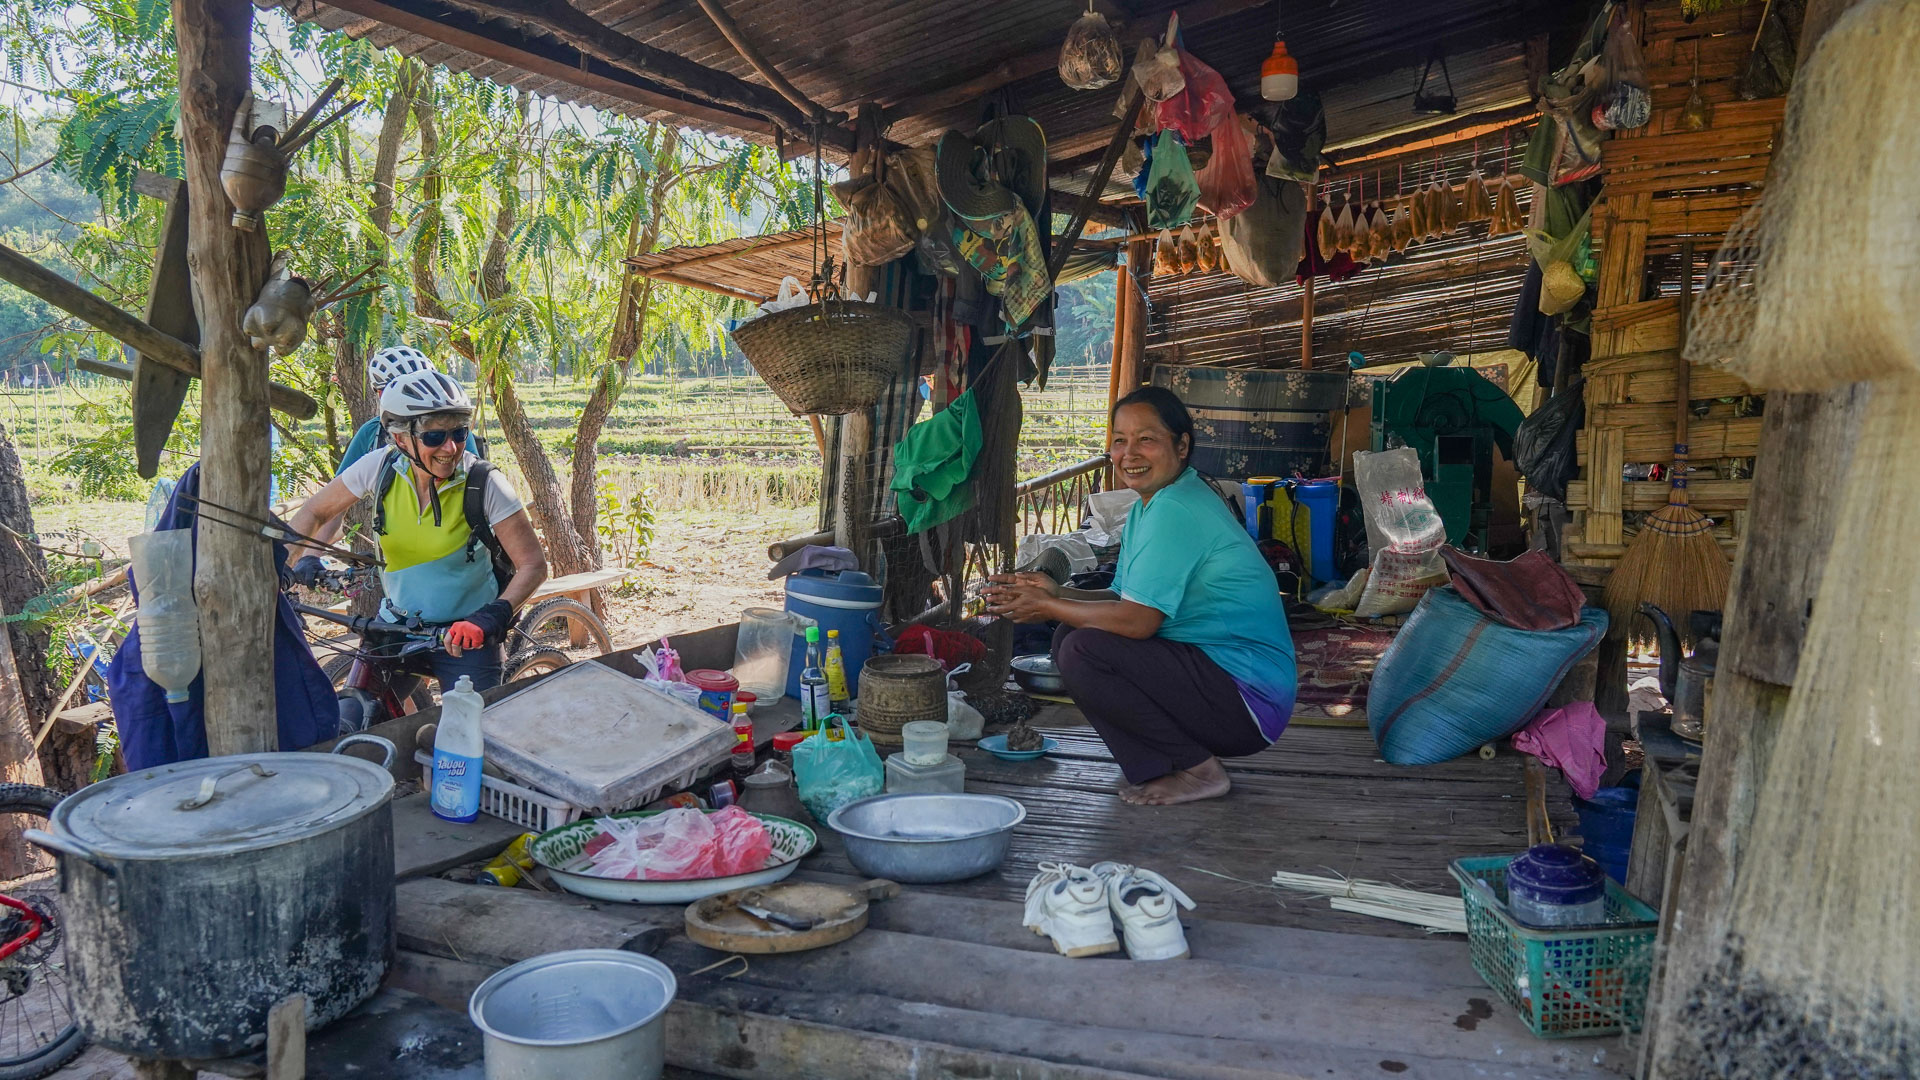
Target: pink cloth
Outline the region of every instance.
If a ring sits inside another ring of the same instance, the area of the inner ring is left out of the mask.
[[[1531,754],[1561,771],[1576,795],[1583,799],[1593,799],[1606,768],[1604,744],[1606,722],[1590,702],[1577,702],[1560,708],[1542,712],[1511,739],[1516,750]]]

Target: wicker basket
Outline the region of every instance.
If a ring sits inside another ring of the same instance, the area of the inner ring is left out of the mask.
[[[864,409],[877,403],[887,390],[911,344],[915,330],[911,317],[896,308],[858,301],[829,300],[767,314],[743,323],[732,331],[733,340],[768,385],[797,414],[837,415]]]
[[[945,721],[947,708],[945,672],[939,662],[930,656],[911,654],[890,654],[871,658],[863,665],[859,678],[859,698],[856,718],[860,730],[878,745],[891,748],[903,745],[901,730],[906,723],[922,720]]]

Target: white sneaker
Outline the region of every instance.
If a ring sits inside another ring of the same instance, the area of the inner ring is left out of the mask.
[[[1039,935],[1050,937],[1057,951],[1068,957],[1084,957],[1119,951],[1120,945],[1115,933],[1109,906],[1107,881],[1086,868],[1064,863],[1041,863],[1026,892],[1025,925]]]
[[[1121,863],[1101,862],[1090,869],[1092,873],[1106,882],[1111,913],[1122,929],[1128,954],[1135,961],[1152,961],[1187,958],[1190,953],[1178,915],[1178,908],[1194,909],[1195,904],[1183,891],[1158,873]]]

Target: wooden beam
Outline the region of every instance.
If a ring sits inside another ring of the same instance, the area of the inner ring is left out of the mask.
[[[744,34],[716,0],[696,0],[699,5],[716,27],[735,49],[773,89],[805,115],[837,123],[845,120],[844,114],[829,114],[806,96],[786,78],[770,60],[764,56]]]
[[[1124,228],[1130,226],[1130,219],[1125,209],[1104,204],[1097,199],[1052,187],[1050,191],[1053,212],[1057,214],[1064,213],[1068,214],[1083,213],[1087,219],[1113,228]]]
[[[1442,122],[1353,145],[1327,148],[1324,152],[1336,170],[1345,169],[1383,157],[1437,148],[1485,136],[1536,118],[1539,110],[1530,102],[1521,102],[1449,118]]]
[[[317,413],[317,404],[303,392],[291,387],[276,382],[269,385],[270,404],[273,409],[298,419],[308,419]],[[76,367],[91,373],[129,382],[134,381],[134,368],[128,363],[85,357],[75,358]]]
[[[777,92],[693,62],[607,26],[564,0],[452,0],[455,6],[480,14],[523,23],[552,35],[580,52],[644,77],[655,79],[719,103],[764,115],[797,133],[807,132],[812,118],[793,106]],[[851,134],[843,129],[827,129],[826,140],[851,146]]]
[[[146,357],[189,376],[201,377],[201,355],[193,346],[160,331],[110,302],[45,268],[11,247],[0,243],[0,278],[84,321]],[[271,392],[271,407],[303,420],[317,414],[318,404],[307,395],[290,387],[278,386]],[[99,373],[121,377],[115,369],[125,367],[127,379],[132,377],[132,368],[99,360]]]
[[[897,101],[883,109],[884,123],[888,126],[910,118],[927,115],[958,107],[1021,79],[1056,69],[1063,35],[1044,47],[1003,60],[961,81]],[[1268,0],[1201,0],[1181,9],[1181,26],[1189,29],[1263,6]],[[1166,25],[1166,14],[1157,14],[1130,20],[1116,29],[1123,43],[1163,32]],[[1122,85],[1131,84],[1123,78]]]
[[[211,503],[259,514],[268,506],[270,478],[268,358],[241,329],[241,317],[268,278],[270,255],[266,230],[241,231],[230,225],[232,209],[219,179],[232,123],[251,82],[252,5],[246,0],[173,0],[180,92],[180,123],[189,196],[189,262],[193,269],[194,306],[200,315],[202,380],[200,497]],[[195,586],[201,635],[205,732],[211,756],[274,751],[278,741],[273,649],[263,646],[273,641],[278,584],[270,545],[254,532],[214,523],[202,515],[197,524]]]
[[[329,6],[539,76],[564,82],[588,92],[600,94],[718,128],[749,132],[773,139],[780,127],[764,115],[718,102],[689,97],[664,84],[636,76],[616,65],[597,62],[585,52],[550,40],[516,33],[506,37],[501,26],[489,25],[465,12],[417,0],[327,0]]]
[[[657,268],[665,272],[678,272],[690,267],[731,260],[745,256],[782,251],[794,247],[810,245],[814,238],[809,234],[761,245],[721,251],[685,258]],[[637,258],[627,262],[644,274],[648,271]],[[829,222],[828,243],[834,242],[838,236],[830,229],[834,222]]]
[[[751,293],[712,283],[681,277],[670,272],[662,270],[635,270],[639,275],[668,284],[705,291],[755,303],[765,303],[773,297]]]

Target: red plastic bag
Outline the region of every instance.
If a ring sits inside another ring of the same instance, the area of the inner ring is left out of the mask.
[[[583,847],[582,858],[590,861],[585,871],[596,876],[634,880],[687,880],[729,876],[763,869],[772,852],[771,836],[753,815],[735,806],[710,814],[691,808],[678,808],[645,818],[600,818],[596,823],[601,831]]]
[[[1158,117],[1163,128],[1171,127],[1191,146],[1233,117],[1233,97],[1226,83],[1219,73],[1183,49],[1178,49],[1180,69],[1185,79],[1184,89],[1158,106]]]
[[[1212,131],[1212,153],[1206,165],[1195,174],[1200,191],[1199,204],[1220,219],[1231,218],[1251,206],[1256,196],[1251,144],[1240,117],[1230,112],[1226,121]]]

